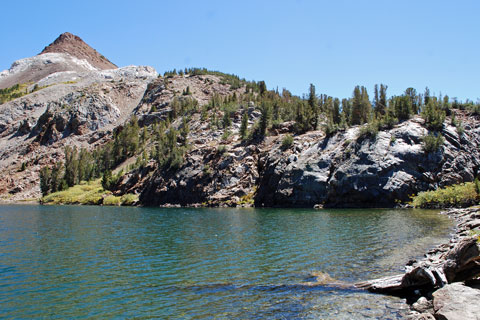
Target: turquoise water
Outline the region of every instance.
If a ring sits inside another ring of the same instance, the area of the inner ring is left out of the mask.
[[[350,283],[400,272],[407,259],[421,255],[428,248],[447,237],[451,224],[447,218],[431,211],[399,210],[335,210],[225,209],[167,209],[57,206],[0,206],[0,318],[62,318],[251,319],[396,319],[402,317],[402,299],[371,294],[353,289]],[[330,275],[339,285],[313,283],[318,273]]]

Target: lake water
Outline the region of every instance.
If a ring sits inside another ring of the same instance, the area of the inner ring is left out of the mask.
[[[0,206],[0,318],[52,318],[235,319],[396,319],[404,313],[405,306],[401,299],[354,290],[349,284],[359,281],[401,272],[401,268],[410,258],[420,256],[431,246],[446,239],[452,225],[446,217],[424,210],[342,210],[224,209],[166,209],[113,207],[41,206]],[[341,285],[311,285],[317,274],[327,274]]]

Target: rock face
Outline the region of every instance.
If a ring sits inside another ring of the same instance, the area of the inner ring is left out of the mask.
[[[445,185],[473,180],[480,166],[480,127],[472,122],[463,135],[459,135],[454,127],[446,124],[442,133],[445,137],[445,144],[438,152],[426,154],[422,148],[422,138],[427,132],[423,125],[423,120],[417,116],[396,126],[390,130],[379,132],[376,138],[357,139],[359,127],[354,127],[328,138],[318,133],[316,137],[300,137],[292,152],[286,154],[275,148],[266,153],[260,160],[260,179],[255,204],[261,206],[286,206],[313,207],[316,203],[331,207],[392,207],[399,201],[407,201],[412,194]]]
[[[184,165],[175,173],[162,170],[156,170],[151,177],[141,184],[142,190],[140,201],[144,204],[152,206],[171,204],[177,204],[185,206],[192,205],[233,206],[242,205],[242,199],[254,190],[255,178],[259,176],[255,166],[255,160],[257,156],[257,151],[255,147],[245,148],[237,146],[221,154],[216,148],[202,149],[188,155]]]
[[[67,32],[62,34],[52,43],[43,49],[43,51],[39,54],[42,55],[48,53],[65,53],[75,57],[81,60],[85,60],[97,69],[101,70],[110,69],[114,69],[118,67],[106,58],[88,45],[79,37]]]
[[[211,128],[210,121],[201,118],[199,112],[190,116],[188,140],[191,148],[186,154],[183,165],[176,171],[158,168],[153,161],[147,167],[135,171],[125,176],[118,187],[118,193],[138,193],[142,204],[147,206],[170,205],[195,206],[200,205],[223,206],[252,205],[253,194],[258,176],[257,165],[259,150],[258,145],[244,145],[238,135],[241,119],[241,112],[236,112],[233,116],[231,130],[231,135],[224,136],[224,130],[220,128]],[[165,120],[171,110],[172,99],[175,97],[181,101],[191,97],[177,96],[176,92],[182,92],[188,87],[198,104],[198,110],[206,105],[214,95],[224,98],[236,92],[238,94],[246,89],[231,90],[230,85],[223,83],[220,77],[213,75],[203,75],[201,76],[176,76],[166,79],[157,79],[150,83],[141,102],[134,111],[140,122],[146,124],[161,120]],[[182,125],[181,118],[173,122],[173,127],[179,129]],[[258,116],[251,113],[249,121],[251,125]],[[222,115],[219,110],[217,117],[221,119]],[[249,108],[246,104],[243,108]]]
[[[459,283],[452,283],[436,291],[433,296],[435,315],[436,319],[449,320],[480,320],[480,290],[468,287]]]

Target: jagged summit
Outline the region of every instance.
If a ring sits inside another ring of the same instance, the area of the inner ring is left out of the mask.
[[[91,65],[101,70],[110,69],[114,69],[118,67],[110,61],[87,44],[79,37],[75,35],[68,32],[64,32],[55,41],[43,49],[40,55],[47,53],[66,53],[79,59],[84,59],[88,61]]]

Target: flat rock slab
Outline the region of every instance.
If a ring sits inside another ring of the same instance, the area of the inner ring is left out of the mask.
[[[455,283],[444,286],[433,294],[433,301],[436,319],[459,320],[480,320],[480,290],[469,287],[459,283]]]

